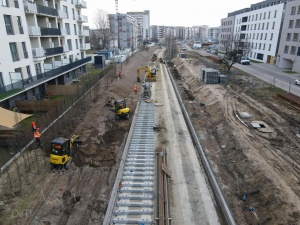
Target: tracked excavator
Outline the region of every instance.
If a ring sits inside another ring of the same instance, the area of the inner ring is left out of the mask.
[[[106,105],[107,106],[109,107],[111,111],[115,112],[115,116],[116,120],[118,120],[122,118],[127,119],[129,119],[130,113],[130,107],[129,109],[126,105],[126,100],[124,99],[118,100],[114,97],[112,96],[107,98]]]
[[[72,149],[75,144],[82,144],[82,140],[79,140],[79,135],[72,135],[71,139],[60,137],[56,138],[51,141],[51,150],[50,157],[51,169],[56,169],[54,168],[61,169],[67,169],[70,163],[71,163],[73,152],[72,154]]]
[[[142,66],[137,69],[137,81],[140,82],[140,72],[144,70],[146,74],[145,74],[146,76],[145,81],[147,82],[151,82],[156,81],[156,69],[157,68],[153,67],[151,69],[147,66]]]

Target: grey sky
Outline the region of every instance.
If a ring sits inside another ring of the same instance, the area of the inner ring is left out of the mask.
[[[244,8],[262,1],[256,0],[209,0],[205,1],[195,0],[186,0],[182,1],[174,0],[118,0],[119,4],[119,13],[124,13],[132,11],[139,11],[150,10],[150,25],[182,26],[187,26],[185,27],[200,25],[208,25],[211,27],[220,26],[220,19],[227,17],[227,13]],[[100,9],[111,14],[115,14],[115,0],[86,0],[88,9],[83,10],[83,15],[87,15],[89,17],[89,21],[88,25],[92,28],[94,27],[93,19],[95,14],[96,9]]]

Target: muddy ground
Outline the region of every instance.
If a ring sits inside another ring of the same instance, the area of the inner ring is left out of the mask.
[[[178,58],[172,61],[179,68],[171,70],[185,100],[185,104],[218,180],[231,208],[238,224],[255,224],[290,225],[300,224],[300,174],[300,139],[296,136],[300,129],[300,116],[297,112],[287,108],[272,98],[278,90],[266,83],[239,70],[233,68],[228,78],[228,85],[207,85],[199,80],[200,68],[205,67],[219,69],[223,72],[219,65],[208,60],[192,52],[187,52],[187,59]],[[250,122],[255,120],[264,121],[269,127],[272,133],[263,133],[252,127]],[[236,117],[239,112],[247,112],[252,116],[248,119],[241,119],[244,124]],[[242,201],[242,194],[247,194],[247,201]],[[250,212],[249,207],[254,207],[256,212]],[[192,64],[187,60],[192,56]],[[199,104],[204,103],[204,107]]]
[[[296,134],[300,128],[300,121],[299,114],[285,107],[272,98],[276,89],[265,83],[238,70],[233,69],[232,73],[228,78],[228,85],[206,85],[199,81],[199,69],[204,66],[217,68],[219,66],[191,52],[187,52],[193,59],[191,64],[187,59],[177,59],[172,60],[177,66],[176,79],[184,99],[186,107],[190,115],[222,189],[231,208],[238,224],[292,225],[299,224],[300,216],[300,188],[299,184],[300,156],[299,152],[300,144],[299,139]],[[109,198],[110,192],[114,183],[124,142],[132,120],[115,121],[114,114],[105,105],[107,97],[126,98],[128,106],[134,111],[137,101],[137,97],[133,91],[133,85],[137,84],[140,92],[142,83],[136,83],[136,68],[147,64],[156,46],[148,51],[138,52],[122,65],[122,79],[115,79],[112,83],[96,102],[89,103],[85,114],[78,124],[74,132],[80,134],[84,144],[76,149],[73,163],[70,169],[62,175],[50,173],[48,162],[41,151],[32,151],[28,155],[36,153],[41,163],[31,169],[40,169],[39,175],[35,175],[36,185],[22,186],[23,193],[6,194],[3,190],[9,187],[7,179],[1,178],[0,207],[0,224],[44,224],[48,225],[57,224],[79,225],[86,224],[102,224]],[[251,120],[260,120],[266,122],[274,132],[268,133],[262,133],[250,126]],[[244,120],[246,127],[236,116],[238,111],[247,112],[251,115],[250,119]],[[247,194],[247,201],[241,201],[242,194]],[[251,205],[256,209],[255,214],[248,210]],[[206,106],[199,106],[202,102]],[[22,156],[18,165],[22,163]]]
[[[77,126],[73,131],[74,134],[79,134],[83,144],[74,148],[74,157],[73,162],[68,170],[61,175],[57,172],[51,173],[48,161],[48,155],[46,158],[42,149],[31,151],[27,154],[29,159],[40,161],[37,173],[36,163],[30,168],[30,172],[26,173],[20,172],[20,176],[27,176],[27,174],[34,174],[28,179],[28,183],[22,182],[22,187],[15,187],[16,190],[20,189],[23,191],[6,191],[10,186],[8,176],[13,176],[11,180],[18,184],[17,168],[23,168],[25,160],[21,157],[17,160],[17,164],[13,164],[10,172],[4,172],[0,180],[1,189],[0,196],[0,224],[32,224],[61,225],[66,224],[70,225],[97,224],[101,224],[105,215],[107,205],[109,201],[111,191],[114,184],[123,148],[131,123],[131,119],[115,121],[115,114],[110,107],[106,107],[106,101],[108,97],[113,96],[117,99],[126,98],[126,104],[131,110],[131,115],[133,115],[137,104],[138,95],[134,94],[133,86],[136,84],[139,92],[142,88],[142,84],[137,82],[137,68],[144,65],[148,64],[150,58],[157,47],[152,47],[151,51],[145,50],[138,52],[122,63],[117,65],[117,72],[122,70],[122,75],[120,80],[116,74],[113,81],[101,95],[93,102],[85,103],[85,115],[77,122]],[[33,155],[38,154],[37,159]],[[141,79],[144,75],[145,74],[141,74]],[[11,171],[15,171],[14,175]]]

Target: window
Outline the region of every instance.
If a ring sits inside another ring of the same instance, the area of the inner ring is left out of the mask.
[[[68,45],[70,52],[72,49],[72,40],[70,39],[67,40]]]
[[[267,33],[265,33],[265,37],[264,40],[268,39],[267,38]]]
[[[289,20],[289,26],[287,27],[292,28],[293,28],[293,26],[294,20]]]
[[[287,33],[287,36],[286,41],[290,41],[291,39],[291,33]]]
[[[300,14],[300,4],[298,7],[297,14]]]
[[[27,67],[26,65],[26,69],[27,73],[29,79],[30,77],[31,83],[33,81],[31,72],[29,64]]]
[[[264,23],[262,23],[262,30],[264,30]]]
[[[256,30],[256,24],[254,24],[254,30]]]
[[[16,44],[14,41],[13,43],[9,43],[10,47],[10,49],[13,61],[16,62],[14,61],[19,61],[19,58]]]
[[[76,44],[76,49],[79,49],[78,43],[78,39],[75,40]]]
[[[251,24],[251,29],[249,30],[252,30],[253,24]]]
[[[284,48],[284,53],[288,53],[289,49],[289,46],[286,45]]]
[[[263,45],[263,50],[265,50],[265,42]]]
[[[22,25],[21,18],[20,16],[17,16],[17,21],[19,29],[20,34],[24,34],[24,30]]]
[[[255,49],[257,49],[257,43],[255,43]]]
[[[266,30],[268,30],[269,22],[267,22],[266,26]]]
[[[264,19],[266,19],[266,12],[264,12],[263,20]]]
[[[73,61],[73,55],[69,55],[69,62],[72,63]],[[72,75],[72,77],[73,77],[73,76]]]
[[[9,7],[8,2],[7,0],[1,0],[2,5],[1,3],[1,5],[5,7]]]
[[[3,88],[4,87],[3,76],[1,72],[0,73],[0,88]]]
[[[298,47],[297,54],[297,56],[300,56],[300,47]],[[1,85],[1,84],[0,83],[0,85]]]
[[[272,29],[276,28],[275,27],[275,22],[273,22]]]
[[[63,10],[66,14],[67,18],[69,18],[68,15],[68,10],[66,6],[63,6]]]
[[[298,41],[299,35],[299,33],[294,33],[293,36],[293,41]]]
[[[260,13],[260,17],[259,19],[260,21],[262,17],[262,13]]]
[[[274,18],[276,18],[277,12],[277,10],[275,10],[274,14]]]
[[[291,9],[291,15],[295,15],[296,10],[296,6],[293,6]]]
[[[260,30],[260,24],[258,24],[258,30]]]
[[[252,22],[254,19],[254,15],[252,15]]]
[[[271,51],[271,44],[269,44],[269,48],[268,51]]]
[[[259,35],[259,33],[258,32],[256,38],[258,41]]]
[[[75,17],[75,11],[76,10],[72,9],[73,20],[77,19]]]
[[[260,38],[261,41],[263,37],[263,33],[261,33]]]
[[[268,20],[270,18],[271,12],[270,10],[268,13]]]
[[[271,33],[270,40],[274,39],[273,38],[273,33]]]
[[[261,43],[259,43],[259,51],[261,48]]]
[[[263,60],[263,57],[264,55],[260,53],[257,53],[257,57],[256,55],[257,59],[262,60]]]
[[[249,35],[249,39],[251,39],[251,32]]]
[[[11,16],[9,15],[4,15],[4,19],[6,28],[6,31],[8,35],[12,35],[14,34],[13,29],[11,18]]]
[[[294,54],[293,55],[295,54],[296,48],[295,46],[291,46],[290,54]]]
[[[42,73],[41,68],[41,67],[40,63],[36,63],[38,64],[35,64],[35,70],[37,75]],[[38,78],[40,77],[38,76],[37,76]]]
[[[22,46],[24,55],[24,58],[28,58],[28,54],[26,46],[26,43],[24,42],[22,42]]]
[[[299,28],[300,26],[300,19],[296,19],[295,28]]]
[[[258,16],[258,14],[256,14],[255,20],[257,20]]]
[[[70,29],[69,23],[65,23],[65,27],[67,32],[67,35],[70,35],[71,34]]]
[[[74,34],[77,35],[77,31],[76,24],[74,24]]]

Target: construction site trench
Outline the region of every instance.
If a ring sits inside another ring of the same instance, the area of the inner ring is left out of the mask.
[[[201,67],[208,67],[223,70],[220,65],[192,51],[186,51],[187,59],[175,57],[168,65],[181,93],[184,103],[222,190],[238,224],[291,225],[300,224],[300,174],[300,143],[298,135],[300,128],[300,114],[286,107],[272,97],[280,90],[235,68],[227,76],[228,81],[226,85],[206,85],[198,79]],[[159,47],[155,46],[136,53],[115,70],[109,79],[99,83],[100,85],[79,102],[49,130],[45,134],[41,142],[45,143],[43,149],[33,149],[23,154],[0,175],[0,224],[57,224],[61,225],[102,224],[112,188],[114,184],[125,140],[131,124],[131,119],[116,121],[114,113],[106,106],[107,97],[126,98],[133,115],[139,96],[132,91],[135,83],[140,93],[143,84],[136,82],[136,69],[147,64],[152,54]],[[62,175],[50,172],[48,143],[57,136],[68,137],[75,133],[79,134],[84,144],[75,148],[73,162],[68,170]],[[250,126],[251,121],[264,121],[272,132],[264,133]],[[238,112],[248,112],[252,117],[244,120],[244,124],[237,118]],[[122,79],[118,79],[117,70],[122,70]],[[245,193],[247,197],[246,202],[241,199]],[[249,211],[252,206],[256,211]],[[168,124],[164,124],[167,130]]]

